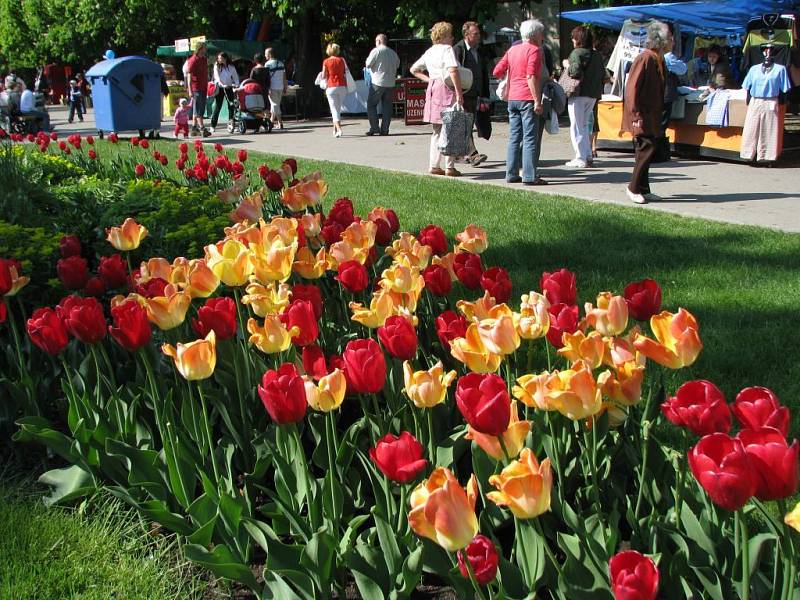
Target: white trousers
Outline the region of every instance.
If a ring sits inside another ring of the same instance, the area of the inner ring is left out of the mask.
[[[455,157],[449,156],[443,156],[439,150],[439,145],[442,128],[442,124],[432,124],[432,132],[430,145],[429,168],[441,168],[441,159],[445,158],[445,168],[450,169],[455,168]]]
[[[594,105],[596,101],[594,98],[579,96],[568,98],[568,112],[570,120],[570,134],[572,145],[575,151],[575,159],[587,162],[592,159],[591,138],[591,133],[589,125]]]
[[[345,98],[347,94],[347,86],[338,86],[331,88],[327,88],[326,93],[332,117],[333,123],[339,123],[341,120],[341,109]]]
[[[281,118],[281,101],[283,94],[283,89],[269,89],[268,93],[268,97],[270,105],[270,112],[277,118]]]

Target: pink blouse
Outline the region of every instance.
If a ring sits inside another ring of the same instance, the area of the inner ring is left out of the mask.
[[[493,73],[494,77],[501,78],[508,72],[509,81],[508,94],[508,99],[515,101],[530,101],[534,100],[527,82],[527,76],[531,75],[538,76],[541,70],[542,59],[540,47],[528,42],[523,42],[510,48],[494,68]]]

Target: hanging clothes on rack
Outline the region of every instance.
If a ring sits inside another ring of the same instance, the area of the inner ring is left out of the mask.
[[[783,65],[773,62],[768,58],[764,63],[752,66],[748,72],[742,85],[747,91],[750,97],[742,137],[740,155],[744,160],[776,161],[782,150],[783,134],[783,120],[779,102],[780,96],[791,89],[787,70]]]
[[[644,50],[647,37],[647,27],[652,20],[638,21],[628,19],[624,23],[611,56],[607,64],[606,68],[614,74],[614,78],[612,82],[611,94],[622,97],[624,91],[627,74],[634,59]]]

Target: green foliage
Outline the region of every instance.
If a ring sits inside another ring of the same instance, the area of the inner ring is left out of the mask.
[[[47,280],[55,276],[55,263],[58,257],[59,240],[62,234],[50,232],[41,227],[27,227],[0,220],[0,257],[14,258],[22,263],[24,273],[32,278],[29,286],[39,287],[47,285]],[[26,295],[31,292],[26,291]]]

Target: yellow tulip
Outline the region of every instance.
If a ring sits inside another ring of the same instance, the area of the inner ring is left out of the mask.
[[[486,319],[496,319],[502,316],[512,316],[513,312],[505,303],[497,304],[495,300],[487,290],[481,298],[473,302],[469,302],[465,300],[459,300],[456,304],[458,310],[470,321],[480,321]]]
[[[341,240],[347,243],[354,248],[359,249],[364,249],[368,250],[375,245],[375,238],[377,231],[377,226],[373,221],[364,220],[359,222],[355,222],[351,224],[341,233]]]
[[[383,326],[387,318],[395,313],[395,298],[392,294],[381,289],[375,292],[372,297],[369,308],[365,308],[361,303],[351,302],[349,307],[353,314],[351,319],[371,329]]]
[[[408,263],[407,259],[403,258],[392,263],[388,268],[383,271],[380,286],[386,290],[402,294],[414,292],[420,293],[424,286],[424,280],[421,275],[418,267],[413,266]]]
[[[184,321],[192,299],[189,293],[178,291],[174,285],[170,284],[165,287],[165,295],[145,299],[145,306],[147,313],[148,319],[161,330],[169,330],[181,325]]]
[[[517,457],[523,448],[527,436],[531,429],[531,423],[527,421],[520,421],[516,401],[511,401],[511,416],[507,430],[501,434],[509,459]],[[465,439],[473,440],[486,454],[499,461],[504,459],[504,453],[497,436],[484,434],[475,430],[472,426],[468,425],[468,429]]]
[[[586,323],[605,336],[610,336],[617,335],[625,331],[627,327],[628,317],[628,307],[624,297],[620,296],[614,296],[609,292],[601,292],[597,297],[597,305],[596,309],[591,303],[585,303]]]
[[[107,236],[107,241],[116,249],[120,251],[129,251],[138,248],[142,241],[148,234],[148,229],[139,224],[133,219],[128,217],[120,227],[112,227],[106,230]]]
[[[440,466],[424,481],[415,488],[410,497],[410,511],[407,518],[412,529],[418,536],[427,538],[437,543],[448,552],[455,552],[466,547],[478,533],[478,523],[475,511],[475,506],[478,490],[475,475],[472,475],[465,489],[461,485],[450,470]]]
[[[186,292],[193,298],[201,297],[204,298],[209,296],[215,292],[220,283],[220,279],[207,265],[205,259],[194,259],[189,262],[186,284]]]
[[[520,377],[517,380],[518,385],[513,386],[512,392],[513,396],[529,407],[548,411],[555,410],[547,393],[549,379],[553,376],[548,372],[543,372],[539,374],[527,374]]]
[[[200,339],[186,344],[178,343],[177,348],[165,343],[162,347],[162,352],[172,358],[178,371],[186,380],[191,381],[206,379],[213,374],[216,363],[216,341],[215,334],[212,329],[204,339]]]
[[[267,223],[263,218],[259,222],[259,229],[261,236],[260,243],[266,248],[272,245],[276,240],[280,240],[284,246],[289,246],[298,242],[299,236],[298,232],[299,226],[299,221],[293,218],[279,217],[274,217]]]
[[[520,337],[531,340],[543,337],[547,334],[550,325],[549,312],[548,310],[550,305],[545,296],[536,292],[529,292],[531,293],[522,295],[521,299],[520,312],[515,317],[517,327]]]
[[[308,377],[303,376],[307,400],[310,407],[315,410],[323,412],[329,412],[336,409],[342,404],[346,391],[346,379],[343,372],[337,368],[320,379],[318,384]]]
[[[547,385],[547,395],[551,404],[563,415],[573,420],[583,419],[596,414],[600,411],[602,403],[602,394],[588,366],[581,361],[577,361],[570,370],[555,371],[549,379]]]
[[[469,252],[475,254],[479,254],[485,251],[488,247],[487,232],[481,227],[474,224],[470,224],[461,232],[455,235],[455,239],[459,242],[458,246],[458,250]]]
[[[251,282],[246,289],[247,294],[241,297],[242,304],[249,305],[256,315],[263,318],[270,314],[279,314],[283,312],[289,304],[290,300],[290,289],[288,285],[284,283],[278,284],[271,282],[265,285],[262,285],[251,275]]]
[[[421,269],[427,267],[431,259],[432,250],[429,246],[422,244],[411,234],[407,232],[401,232],[398,237],[391,246],[386,248],[385,253],[395,259],[404,254],[409,263]]]
[[[800,532],[800,502],[790,511],[790,512],[786,514],[784,519],[785,523],[799,532]]]
[[[17,267],[13,264],[9,264],[8,267],[11,280],[11,286],[4,296],[9,297],[15,296],[15,295],[30,282],[30,278],[26,276],[20,276]]]
[[[575,362],[581,360],[591,369],[599,367],[603,362],[604,356],[607,350],[606,343],[601,334],[597,331],[590,332],[588,336],[579,330],[574,333],[564,332],[562,337],[564,346],[557,351],[559,355],[564,357],[574,363]]]
[[[403,365],[404,377],[404,391],[417,408],[430,408],[445,401],[448,388],[456,377],[456,372],[452,370],[445,373],[441,360],[428,370],[414,371],[410,361],[404,361]]]
[[[253,272],[253,264],[250,251],[243,243],[235,240],[227,240],[216,244],[209,245],[205,247],[207,265],[218,278],[226,285],[232,287],[244,285],[248,280],[249,275]]]
[[[674,314],[665,311],[651,317],[650,325],[657,340],[653,340],[643,335],[637,336],[634,342],[635,348],[647,357],[661,365],[669,368],[676,369],[688,366],[694,363],[703,347],[699,334],[699,326],[694,316],[683,308],[679,308],[678,313]]]
[[[331,245],[328,252],[328,269],[333,270],[338,269],[338,265],[345,262],[353,260],[361,264],[365,264],[369,256],[369,248],[365,248],[355,247],[348,242],[344,241],[340,241]]]
[[[246,246],[252,243],[260,243],[261,239],[261,232],[257,222],[241,222],[229,227],[224,228],[225,237],[224,240],[234,240],[240,242]]]
[[[641,399],[642,389],[645,367],[637,365],[634,361],[618,366],[615,372],[605,371],[598,376],[597,383],[601,390],[603,396],[625,406],[631,406],[638,403]]]
[[[500,474],[491,476],[488,482],[499,491],[493,491],[486,494],[487,498],[499,506],[506,506],[514,516],[520,519],[529,519],[534,518],[550,510],[552,483],[552,472],[549,458],[544,459],[540,464],[530,448],[523,448],[518,460],[512,462],[502,470]]]
[[[514,353],[521,343],[521,339],[517,332],[512,315],[508,315],[497,318],[491,318],[482,320],[477,324],[477,328],[480,338],[488,352],[501,355],[506,355]]]
[[[285,281],[291,276],[294,259],[297,248],[297,241],[288,246],[284,245],[283,241],[275,238],[269,246],[250,244],[251,259],[255,276],[262,282],[275,281]]]
[[[249,342],[254,345],[262,352],[269,354],[273,354],[287,350],[291,344],[291,339],[300,333],[299,327],[294,326],[288,331],[277,315],[265,315],[263,325],[259,326],[255,319],[250,318],[247,323],[247,329],[250,334]]]
[[[295,255],[295,260],[291,269],[305,279],[317,279],[323,276],[328,268],[327,252],[325,248],[320,248],[315,256],[308,247],[303,247],[298,249]]]
[[[497,371],[502,361],[502,356],[488,351],[481,339],[476,322],[472,324],[468,327],[465,338],[456,338],[450,342],[451,355],[458,360],[467,366],[468,369],[477,373],[488,373]]]

